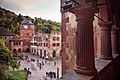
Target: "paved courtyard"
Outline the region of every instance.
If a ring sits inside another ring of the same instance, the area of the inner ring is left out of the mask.
[[[56,77],[57,77],[57,67],[59,70],[58,69],[59,75],[60,78],[61,76],[61,60],[60,59],[54,60],[51,61],[40,58],[39,57],[34,55],[28,54],[30,60],[31,58],[36,60],[34,61],[36,62],[31,61],[29,62],[26,60],[19,60],[21,65],[20,69],[24,70],[22,69],[27,68],[28,69],[29,68],[30,73],[31,71],[31,76],[28,77],[28,80],[45,80],[43,79],[46,75],[46,72],[50,72],[51,71],[56,73]],[[39,60],[39,63],[42,63],[43,61],[44,65],[41,65],[41,70],[40,67],[36,64],[38,63],[37,60]],[[50,79],[51,78],[47,77],[47,80],[56,80],[56,78]],[[53,64],[57,63],[56,64],[56,65]]]

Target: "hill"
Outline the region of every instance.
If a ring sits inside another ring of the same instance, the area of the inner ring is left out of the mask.
[[[36,25],[35,31],[36,29],[36,32],[40,30],[43,32],[48,33],[52,33],[50,32],[55,31],[59,32],[60,30],[60,26],[61,26],[60,22],[59,22],[48,20],[43,19],[35,17],[34,21],[35,27]]]
[[[12,32],[16,34],[19,34],[18,27],[17,19],[17,15],[15,13],[8,10],[4,9],[0,7],[0,27],[4,27]]]
[[[0,27],[4,27],[10,31],[17,35],[19,35],[19,26],[20,22],[26,18],[32,21],[35,25],[35,31],[38,32],[40,30],[43,32],[47,33],[51,33],[51,31],[60,31],[60,23],[55,21],[47,20],[35,17],[35,19],[34,19],[29,16],[24,16],[20,14],[18,15],[11,11],[4,9],[0,7]]]

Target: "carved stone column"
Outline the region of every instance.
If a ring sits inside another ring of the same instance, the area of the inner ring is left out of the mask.
[[[101,28],[101,58],[103,59],[110,60],[114,57],[112,57],[112,53],[111,38],[111,32],[112,24],[113,20],[112,22],[113,18],[112,9],[110,2],[110,0],[102,0],[98,2],[101,3],[109,3],[104,5],[99,6],[99,14],[100,20],[99,18],[98,23]]]
[[[95,9],[91,6],[84,6],[86,7],[77,8],[71,13],[75,13],[77,20],[76,18],[77,24],[76,39],[76,63],[75,72],[79,74],[92,75],[96,74],[97,70],[95,68],[94,53],[94,49],[93,34],[93,24]]]
[[[112,53],[111,40],[111,24],[110,23],[106,23],[103,22],[99,23],[99,24],[101,28],[101,58],[103,59],[107,59],[108,60],[112,59]]]
[[[112,54],[118,54],[119,52],[119,38],[118,31],[119,29],[115,27],[112,27],[111,33],[111,37],[112,47]]]

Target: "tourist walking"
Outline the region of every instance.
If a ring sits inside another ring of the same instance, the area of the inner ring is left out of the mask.
[[[41,63],[39,63],[39,68],[41,71]]]
[[[56,66],[56,60],[54,63],[54,66]]]

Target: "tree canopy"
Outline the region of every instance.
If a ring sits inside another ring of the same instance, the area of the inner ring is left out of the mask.
[[[40,30],[41,30],[45,33],[51,33],[53,31],[60,31],[60,25],[61,27],[60,23],[61,22],[59,22],[48,20],[43,19],[35,17],[34,22],[35,27],[35,31],[38,32]]]
[[[7,75],[6,77],[6,75],[9,67],[12,67],[14,69],[15,68],[19,68],[19,64],[16,59],[12,56],[12,54],[9,50],[5,45],[4,41],[1,39],[0,40],[0,79],[2,80],[6,80]]]
[[[0,39],[0,48],[1,48],[5,47],[5,44],[3,39]]]
[[[4,27],[12,32],[16,34],[19,34],[18,24],[19,25],[17,21],[17,15],[15,13],[8,10],[4,9],[0,7],[0,27]]]

